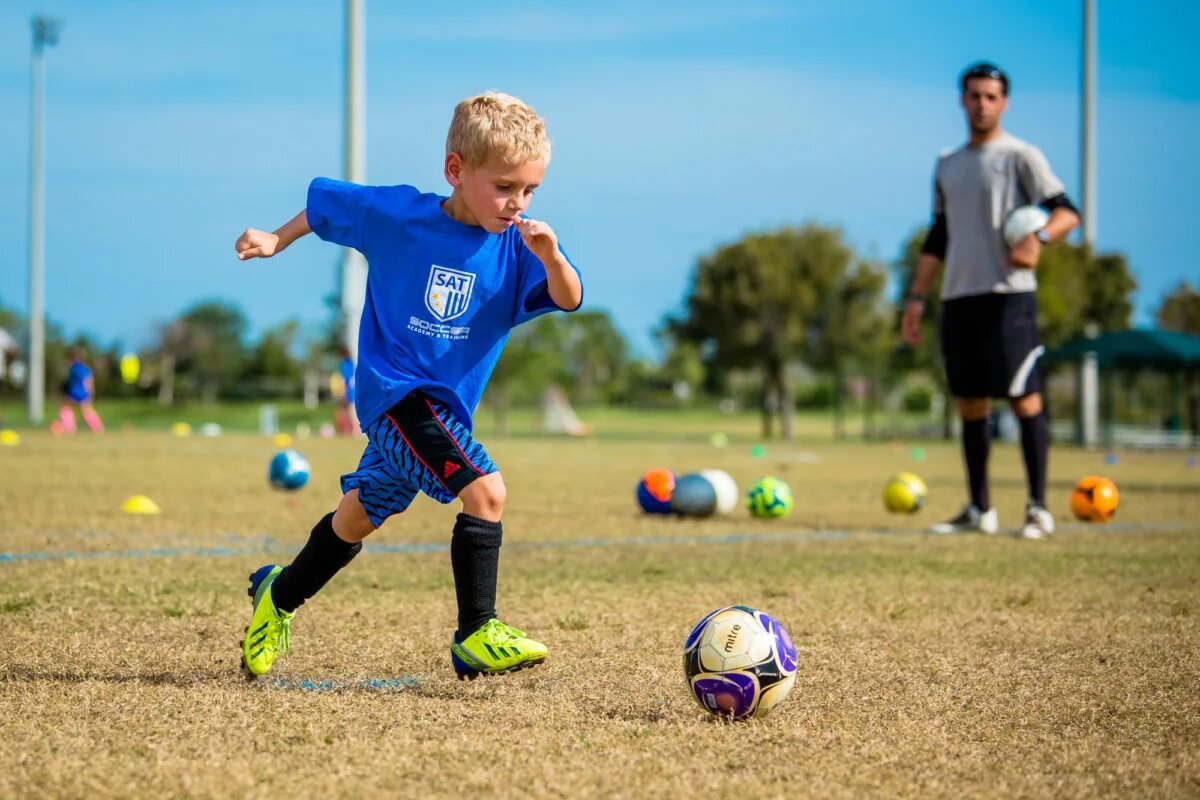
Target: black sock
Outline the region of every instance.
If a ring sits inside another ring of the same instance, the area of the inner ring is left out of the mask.
[[[332,526],[333,512],[321,519],[313,528],[308,541],[290,565],[286,566],[275,580],[271,590],[276,607],[281,611],[292,612],[313,596],[339,571],[347,565],[362,549],[361,542],[351,544],[337,536]]]
[[[488,521],[460,512],[454,526],[451,547],[451,557],[458,607],[458,629],[461,637],[465,637],[498,614],[495,609],[499,554],[502,538],[502,523]]]
[[[1047,418],[1043,411],[1033,416],[1019,419],[1021,430],[1021,442],[1028,480],[1030,500],[1040,506],[1045,507],[1045,490],[1049,443],[1049,434]]]
[[[962,424],[962,441],[967,471],[971,502],[981,510],[986,511],[990,506],[988,489],[987,466],[990,444],[990,429],[987,417],[976,420],[964,420]]]

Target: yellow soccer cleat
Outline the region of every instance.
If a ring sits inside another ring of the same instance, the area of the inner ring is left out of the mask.
[[[261,676],[269,671],[277,657],[286,654],[289,648],[290,622],[295,614],[276,610],[270,589],[283,567],[272,564],[260,568],[250,575],[250,586],[248,593],[253,599],[253,615],[242,644],[243,667],[253,676]]]
[[[460,634],[456,630],[451,648],[452,662],[459,679],[474,679],[480,675],[497,675],[535,666],[545,660],[548,651],[544,644],[525,637],[523,632],[502,623],[496,619],[492,619],[461,641]]]

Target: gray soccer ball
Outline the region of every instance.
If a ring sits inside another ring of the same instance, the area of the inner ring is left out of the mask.
[[[717,507],[717,493],[712,483],[701,474],[691,473],[678,478],[670,503],[672,513],[692,517],[706,517],[712,515]]]

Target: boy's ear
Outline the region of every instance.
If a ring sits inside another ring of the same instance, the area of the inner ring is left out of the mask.
[[[449,152],[446,157],[444,167],[444,175],[447,181],[451,186],[456,187],[461,183],[464,164],[462,157],[457,152]]]

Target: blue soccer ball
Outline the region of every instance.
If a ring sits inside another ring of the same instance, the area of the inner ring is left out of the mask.
[[[279,452],[272,458],[269,467],[269,481],[273,487],[288,490],[296,490],[301,488],[307,483],[310,473],[310,466],[307,460],[300,454],[294,450],[287,449]]]
[[[716,715],[734,719],[761,717],[778,705],[792,689],[796,680],[798,662],[795,646],[783,626],[771,616],[747,606],[736,605],[718,609],[705,616],[695,627],[685,642],[683,660],[686,681],[694,699],[707,711]]]

